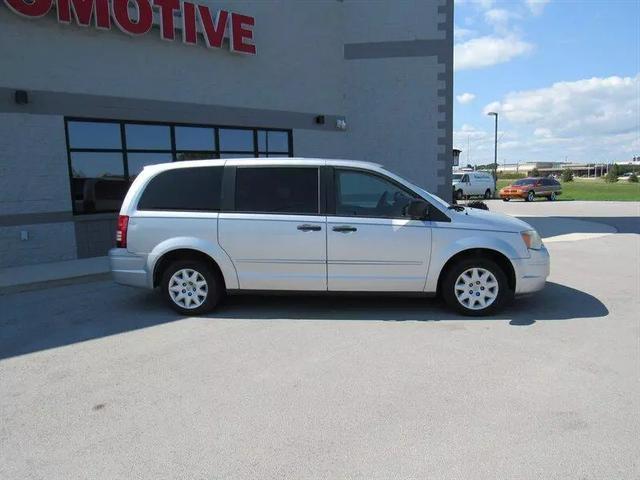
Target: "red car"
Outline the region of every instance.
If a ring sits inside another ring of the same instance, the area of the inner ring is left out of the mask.
[[[556,197],[562,193],[562,188],[560,182],[550,177],[527,177],[529,178],[520,179],[505,187],[500,190],[499,194],[503,201],[508,201],[515,198],[520,198],[526,201],[532,201],[537,197],[545,197],[551,201],[556,200]]]

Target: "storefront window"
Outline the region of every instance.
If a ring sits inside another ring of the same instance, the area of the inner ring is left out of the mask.
[[[166,126],[135,124],[128,124],[125,126],[126,136],[126,149],[149,150],[171,150],[170,127]]]
[[[220,141],[220,150],[224,152],[253,152],[254,150],[253,130],[219,129]]]
[[[160,163],[165,163],[174,161],[171,153],[133,153],[129,152],[127,155],[129,178],[132,180],[141,172],[145,165],[150,165]]]
[[[175,134],[176,150],[203,151],[212,151],[216,150],[215,141],[215,130],[211,128],[185,127],[175,127]]]
[[[68,154],[73,205],[75,214],[110,212],[118,212],[130,184],[146,165],[185,160],[225,158],[270,157],[291,157],[291,131],[284,130],[256,129],[147,123],[67,119]]]
[[[115,123],[89,122],[68,122],[69,143],[71,148],[114,149],[121,149],[121,134],[119,124]]]

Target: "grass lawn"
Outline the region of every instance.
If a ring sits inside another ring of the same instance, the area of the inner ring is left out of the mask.
[[[633,183],[626,181],[620,181],[611,184],[607,183],[600,179],[589,179],[591,180],[577,178],[572,182],[562,183],[562,195],[558,196],[558,200],[587,200],[610,201],[640,201],[640,183]],[[499,189],[516,180],[506,180],[498,179],[498,186]],[[544,201],[547,199],[535,199]]]

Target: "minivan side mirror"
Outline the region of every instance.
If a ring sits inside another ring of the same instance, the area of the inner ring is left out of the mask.
[[[429,205],[426,201],[417,199],[411,201],[407,208],[407,214],[411,219],[424,220],[428,218],[429,212]]]

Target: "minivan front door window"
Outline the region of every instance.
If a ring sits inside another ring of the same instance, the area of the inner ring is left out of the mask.
[[[336,170],[335,182],[336,186],[336,215],[345,216],[388,218],[406,218],[406,209],[412,200],[419,197],[378,176],[354,170]]]

